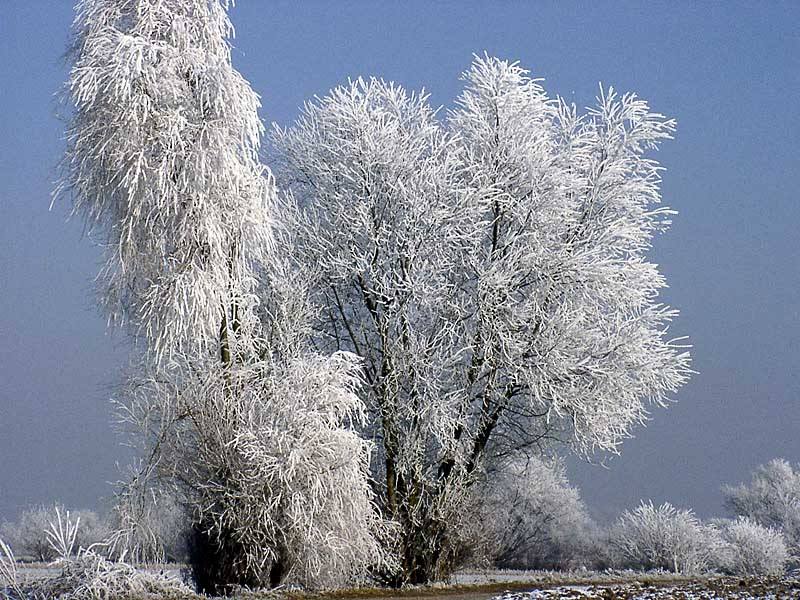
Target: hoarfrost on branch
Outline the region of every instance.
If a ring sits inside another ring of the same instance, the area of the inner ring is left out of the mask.
[[[278,179],[302,208],[295,225],[300,240],[298,261],[315,270],[315,297],[322,308],[314,340],[320,349],[353,351],[364,359],[369,390],[370,429],[381,449],[372,468],[381,481],[384,510],[404,527],[403,558],[407,580],[422,581],[446,570],[447,530],[455,524],[463,492],[486,469],[498,467],[521,452],[537,454],[552,441],[566,441],[580,452],[615,451],[634,426],[646,420],[648,403],[663,404],[691,373],[686,348],[666,335],[676,311],[656,301],[665,279],[645,257],[654,233],[667,229],[672,211],[659,205],[660,166],[646,154],[672,135],[674,122],[654,112],[638,97],[601,88],[596,106],[583,115],[560,99],[552,99],[520,66],[490,57],[477,57],[464,75],[465,89],[445,119],[429,106],[427,96],[377,79],[353,81],[306,105],[303,115],[288,129],[276,128],[273,135]]]

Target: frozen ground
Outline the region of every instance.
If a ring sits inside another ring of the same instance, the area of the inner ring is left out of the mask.
[[[579,586],[571,585],[527,592],[512,592],[494,596],[493,600],[545,600],[568,599],[572,600],[593,599],[618,600],[721,600],[789,599],[800,598],[800,581],[793,579],[759,579],[713,578],[706,581],[677,583],[665,586],[650,585],[634,582],[611,585],[599,585]]]
[[[595,583],[618,582],[632,582],[637,581],[651,583],[680,582],[693,580],[697,578],[657,571],[645,573],[629,570],[616,570],[594,571],[583,569],[568,571],[539,571],[484,569],[464,570],[454,574],[448,583],[454,585],[483,585],[509,583],[531,583],[533,588],[539,585],[570,584],[577,582]]]
[[[50,565],[45,563],[22,563],[17,565],[17,572],[19,579],[22,583],[35,581],[51,577],[58,575],[61,571],[59,567]],[[179,581],[181,580],[181,568],[177,565],[170,564],[166,565],[141,566],[137,568],[158,574],[164,574]]]
[[[652,600],[711,600],[800,599],[800,575],[778,579],[718,577],[693,579],[664,573],[606,572],[579,571],[568,573],[533,571],[465,571],[457,574],[447,583],[408,589],[393,594],[390,590],[353,590],[352,594],[345,591],[328,594],[306,596],[296,592],[289,595],[295,598],[324,598],[370,600],[428,600],[439,598],[450,600]],[[20,565],[19,578],[28,582],[57,575],[60,569],[45,565]],[[180,580],[180,565],[156,565],[145,569],[156,574],[162,574]],[[282,593],[263,595],[273,600],[281,598]]]

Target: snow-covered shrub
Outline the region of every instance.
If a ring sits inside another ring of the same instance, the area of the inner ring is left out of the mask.
[[[534,459],[510,464],[479,489],[478,531],[490,545],[488,558],[497,567],[523,569],[564,569],[576,566],[583,561],[588,541],[591,537],[591,521],[577,489],[569,485],[563,464],[557,460]]]
[[[7,595],[12,592],[16,592],[21,596],[16,558],[13,552],[6,542],[0,539],[0,594],[4,593]]]
[[[48,531],[52,531],[51,524],[58,524],[60,514],[63,519],[68,512],[62,504],[55,503],[51,505],[41,505],[28,507],[21,513],[17,521],[5,521],[0,528],[0,535],[15,551],[20,559],[48,562],[58,557],[58,553],[53,547]],[[103,541],[108,534],[108,528],[103,518],[89,510],[70,511],[71,521],[77,524],[77,530],[73,547],[76,552],[81,547],[86,548],[95,543]]]
[[[18,558],[45,562],[53,560],[57,555],[48,542],[46,532],[49,523],[55,516],[55,509],[61,505],[46,506],[41,505],[29,507],[23,510],[17,521],[5,521],[0,528],[0,536],[16,551]]]
[[[0,588],[0,596],[9,600],[38,600],[47,599],[70,600],[121,600],[167,598],[171,600],[189,600],[200,599],[190,589],[180,582],[165,576],[138,570],[127,563],[110,561],[93,552],[80,552],[77,556],[58,561],[59,572],[54,576],[29,582],[15,582],[4,589]]]
[[[645,570],[660,569],[684,574],[700,573],[708,570],[716,563],[721,543],[719,533],[715,527],[703,524],[691,511],[678,509],[667,503],[657,507],[651,502],[643,503],[635,509],[624,512],[610,529],[608,535],[608,543],[614,562],[620,567]]]
[[[62,520],[68,512],[61,503],[49,505],[32,506],[22,511],[17,521],[3,523],[0,527],[0,535],[15,551],[19,558],[44,562],[52,561],[58,557],[58,553],[53,547],[48,531],[52,531],[52,525],[57,525],[60,515]],[[95,512],[90,510],[78,510],[69,512],[71,522],[78,525],[73,546],[74,551],[102,542],[108,537],[110,531],[106,520]]]
[[[46,530],[46,534],[50,545],[56,553],[58,560],[63,560],[68,559],[78,550],[76,546],[77,535],[80,519],[72,517],[68,511],[63,511],[57,508],[55,512],[55,519],[50,521]]]
[[[745,517],[763,526],[778,529],[782,532],[789,551],[796,561],[800,559],[800,468],[794,469],[790,463],[782,459],[775,459],[766,464],[759,466],[754,472],[749,484],[743,483],[736,486],[728,486],[723,489],[726,507],[736,516]]]
[[[187,558],[188,521],[185,508],[178,502],[175,494],[166,489],[136,485],[129,481],[118,492],[116,501],[110,520],[110,532],[108,536],[108,554],[116,559],[142,563],[185,562]],[[130,478],[135,481],[135,474]]]
[[[94,545],[104,543],[107,539],[111,531],[108,519],[104,516],[94,511],[84,509],[84,510],[71,511],[72,517],[78,521],[77,535],[75,541],[75,549],[83,548],[87,549]]]
[[[781,533],[776,529],[765,527],[745,517],[740,517],[722,526],[721,533],[725,544],[720,553],[720,568],[732,574],[742,576],[780,575],[784,572],[789,556],[785,542]]]
[[[233,582],[254,587],[290,582],[322,588],[352,581],[383,561],[384,554],[378,538],[383,530],[366,476],[371,445],[354,431],[352,424],[362,419],[363,405],[355,392],[360,382],[358,358],[343,352],[331,357],[305,356],[285,362],[269,357],[248,367],[222,368],[212,362],[196,376],[166,386],[161,380],[137,377],[126,400],[130,418],[144,426],[160,429],[168,422],[159,441],[156,471],[139,479],[139,484],[173,481],[186,506],[191,507],[193,527],[189,547],[193,576],[200,590],[216,593],[229,591],[217,582]],[[180,419],[181,412],[190,410],[193,419]],[[219,473],[225,475],[226,485],[219,484]],[[218,569],[236,569],[238,573],[222,572]]]
[[[286,580],[313,587],[329,587],[351,582],[366,572],[368,567],[381,561],[382,550],[374,536],[380,525],[366,477],[370,450],[369,444],[347,425],[351,419],[360,419],[361,403],[354,391],[358,384],[358,361],[353,355],[339,354],[329,358],[304,358],[280,367],[260,384],[251,383],[238,430],[223,458],[204,455],[202,464],[208,469],[231,468],[230,490],[219,490],[211,482],[198,490],[204,499],[197,506],[208,507],[201,521],[236,533],[237,541],[251,549],[246,557],[255,568],[259,564],[282,564],[283,578],[272,580],[273,584]]]

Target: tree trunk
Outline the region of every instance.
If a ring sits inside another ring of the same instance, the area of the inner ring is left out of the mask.
[[[255,572],[240,561],[245,555],[244,549],[234,539],[231,531],[224,531],[219,534],[209,532],[209,528],[203,522],[196,522],[191,529],[189,542],[189,561],[191,572],[197,591],[212,596],[229,595],[236,587],[241,586],[253,588],[262,587],[264,578],[263,574]]]

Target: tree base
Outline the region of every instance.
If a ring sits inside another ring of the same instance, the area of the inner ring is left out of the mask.
[[[229,532],[225,532],[219,536],[210,533],[200,522],[193,525],[189,535],[188,552],[191,577],[198,592],[212,596],[224,596],[233,593],[237,587],[259,588],[265,585],[265,574],[256,572],[247,568],[244,548],[233,539]]]

